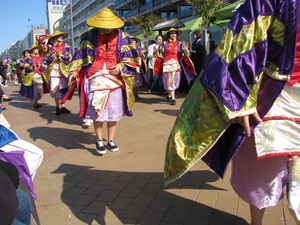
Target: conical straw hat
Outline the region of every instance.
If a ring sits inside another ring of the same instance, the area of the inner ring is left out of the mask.
[[[63,40],[64,39],[69,36],[67,35],[69,34],[59,31],[60,30],[55,30],[53,34],[51,35],[50,39],[51,39],[58,36],[63,36]]]
[[[134,36],[130,36],[131,39],[136,41],[136,43],[139,43],[140,41],[140,39]]]
[[[33,43],[28,51],[31,53],[33,53],[33,50],[37,48],[39,49],[39,52],[41,52],[43,48],[42,47],[42,46],[34,44]],[[25,53],[25,52],[24,51],[24,53]]]
[[[166,32],[165,36],[168,37],[170,32],[175,31],[177,32],[177,36],[181,35],[182,33],[182,31],[177,29],[178,28],[171,28]]]
[[[101,10],[95,15],[86,20],[87,25],[91,27],[101,28],[110,29],[115,29],[120,28],[124,26],[124,22],[118,17],[108,8],[104,8]]]

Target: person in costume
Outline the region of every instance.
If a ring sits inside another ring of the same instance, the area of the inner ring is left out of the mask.
[[[46,58],[47,58],[47,62],[48,66],[47,73],[49,81],[50,91],[50,96],[55,99],[56,110],[55,108],[56,115],[60,115],[62,113],[70,113],[70,110],[67,109],[64,104],[61,104],[60,101],[64,96],[68,90],[68,85],[69,65],[72,58],[71,51],[69,44],[62,41],[69,35],[57,30],[55,30],[48,41],[52,44],[48,46],[48,50]]]
[[[43,58],[40,54],[42,50],[41,46],[33,44],[28,51],[31,56],[21,61],[21,65],[24,69],[21,75],[22,84],[19,92],[22,96],[27,98],[31,102],[33,102],[33,107],[37,109],[42,106],[38,102],[42,97],[44,93],[49,93],[49,90],[47,84],[48,81],[46,73],[47,65]]]
[[[76,87],[80,88],[80,108],[79,117],[82,118],[92,119],[97,138],[96,145],[96,151],[100,154],[106,154],[106,149],[102,133],[104,121],[107,123],[108,137],[107,148],[112,151],[118,151],[119,147],[115,144],[114,139],[117,121],[123,119],[125,115],[132,116],[132,108],[134,101],[133,88],[135,76],[141,64],[141,60],[139,52],[131,40],[129,35],[118,29],[124,26],[124,22],[119,18],[108,8],[104,8],[95,15],[87,19],[86,24],[92,28],[81,36],[81,42],[73,57],[70,67],[69,85],[74,82],[64,100],[70,99]]]
[[[48,44],[50,37],[51,39],[51,35],[50,34],[46,34],[44,35],[40,35],[37,39],[37,44],[41,46],[43,49],[41,54],[44,58],[46,56],[48,51],[48,47],[50,44],[49,42]]]
[[[179,87],[182,75],[186,76],[189,85],[190,82],[196,75],[193,63],[190,59],[189,56],[188,44],[186,42],[182,42],[177,41],[177,37],[183,32],[175,28],[170,28],[166,34],[167,40],[162,43],[159,48],[158,53],[154,65],[154,75],[156,76],[161,74],[165,90],[167,90],[168,94],[167,98],[171,105],[176,105],[175,90]]]
[[[220,43],[206,63],[200,75],[194,84],[181,107],[167,143],[164,173],[165,185],[179,178],[201,159],[206,163],[222,178],[228,165],[232,160],[232,167],[231,184],[238,196],[250,205],[251,225],[261,225],[266,207],[275,206],[283,197],[283,187],[288,184],[287,195],[289,208],[297,224],[300,224],[299,208],[300,204],[300,144],[299,140],[300,124],[300,69],[299,65],[300,53],[299,1],[287,0],[266,1],[258,0],[246,0],[237,11],[229,23]]]
[[[142,62],[142,66],[139,69],[135,77],[135,81],[133,89],[134,96],[136,100],[138,99],[142,99],[138,94],[138,88],[142,86],[144,82],[147,83],[148,83],[147,70],[147,64],[145,60],[145,50],[141,47],[136,44],[140,42],[140,39],[136,37],[132,36],[130,36],[131,39],[133,43],[139,51]]]

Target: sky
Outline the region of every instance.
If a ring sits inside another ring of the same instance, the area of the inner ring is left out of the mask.
[[[27,35],[30,30],[31,25],[35,27],[42,24],[47,27],[46,4],[46,0],[0,0],[0,54],[10,46],[15,43],[19,40],[23,40]]]

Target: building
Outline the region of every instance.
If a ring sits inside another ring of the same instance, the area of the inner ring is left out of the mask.
[[[63,13],[65,8],[67,4],[66,0],[46,0],[46,9],[48,24],[48,33],[51,34],[55,31],[53,30],[58,30],[62,31],[64,28],[64,24]]]
[[[183,40],[191,41],[191,32],[196,29],[200,29],[200,16],[195,7],[189,5],[183,0],[67,0],[46,0],[46,9],[48,24],[48,29],[43,25],[37,26],[36,28],[32,26],[26,37],[24,39],[18,46],[22,46],[20,52],[30,47],[35,41],[38,36],[46,33],[51,34],[56,30],[59,30],[68,33],[66,41],[70,44],[73,54],[80,42],[80,38],[81,34],[87,31],[89,27],[86,24],[86,19],[96,14],[100,10],[105,7],[107,7],[113,10],[115,14],[125,21],[125,27],[122,29],[131,35],[135,36],[139,35],[137,29],[128,22],[128,18],[133,15],[140,14],[144,15],[155,14],[165,21],[177,18],[187,26],[183,28],[184,33],[179,38]],[[0,59],[7,56],[11,58],[10,52],[15,52],[14,50],[10,51],[10,48],[14,48],[15,44],[0,55]],[[227,5],[236,1],[237,0],[224,0],[224,4]],[[217,37],[217,44],[220,37]]]
[[[94,15],[99,12],[102,8],[107,7],[113,10],[115,2],[114,0],[70,0],[69,4],[65,7],[64,16],[65,21],[64,22],[64,30],[68,35],[67,41],[72,48],[73,52],[76,48],[80,42],[80,35],[88,30],[89,27],[86,24],[86,19]]]

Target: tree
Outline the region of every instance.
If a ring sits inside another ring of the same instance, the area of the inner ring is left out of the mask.
[[[131,17],[127,18],[127,21],[131,23],[131,25],[135,26],[140,33],[146,38],[148,38],[154,34],[156,32],[152,31],[152,30],[155,25],[161,21],[159,20],[161,20],[159,16],[154,14],[152,15],[146,15],[138,14],[137,15],[129,16]]]
[[[199,13],[202,18],[202,27],[206,30],[209,26],[214,20],[214,16],[213,16],[215,12],[216,11],[224,7],[224,3],[223,0],[184,0],[188,3],[196,7]]]

